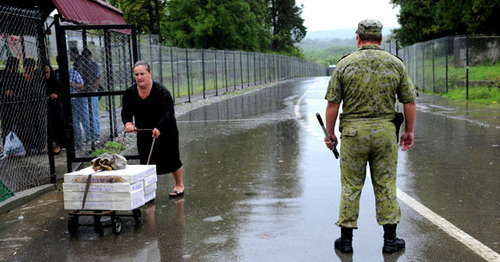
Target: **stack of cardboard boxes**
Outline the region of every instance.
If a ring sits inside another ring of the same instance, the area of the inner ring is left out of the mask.
[[[67,210],[132,210],[142,206],[156,197],[156,184],[157,180],[156,169],[155,165],[127,165],[125,169],[117,170],[96,172],[90,167],[77,171],[65,174],[63,186],[64,196],[64,208]],[[82,205],[88,178],[92,173],[84,208]]]

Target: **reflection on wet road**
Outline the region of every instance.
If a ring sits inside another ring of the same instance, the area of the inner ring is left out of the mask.
[[[337,218],[340,190],[339,163],[322,142],[322,132],[315,118],[316,111],[324,115],[326,104],[324,98],[328,77],[293,80],[191,111],[178,118],[181,144],[181,157],[184,163],[186,197],[176,201],[167,199],[174,180],[170,175],[159,177],[156,202],[143,209],[143,224],[135,228],[133,220],[126,220],[121,235],[115,237],[108,228],[102,238],[90,227],[81,227],[76,237],[70,237],[67,231],[67,212],[62,209],[62,192],[49,193],[26,206],[0,216],[0,260],[17,261],[28,260],[83,261],[125,260],[144,261],[411,261],[482,261],[480,256],[402,202],[403,217],[397,233],[407,241],[406,251],[391,255],[381,255],[383,229],[376,223],[373,191],[370,182],[366,182],[361,199],[359,229],[354,232],[354,255],[345,255],[334,252],[333,243],[340,231],[334,224]],[[416,146],[407,152],[400,151],[398,169],[398,187],[411,197],[488,247],[496,254],[500,249],[498,242],[500,216],[498,206],[499,132],[494,123],[489,126],[436,114],[432,109],[441,110],[427,96],[420,96],[416,128]],[[295,116],[298,109],[300,120]]]

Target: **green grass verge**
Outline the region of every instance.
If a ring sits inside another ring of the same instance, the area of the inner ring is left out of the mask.
[[[495,87],[469,87],[469,101],[474,103],[486,105],[490,105],[499,106],[498,102],[500,101],[500,92],[499,88]],[[456,100],[466,100],[467,96],[466,92],[466,88],[456,88],[454,89],[450,89],[445,96],[451,99]]]
[[[500,89],[497,87],[469,87],[469,97],[468,101],[476,104],[487,105],[494,107],[499,107],[500,97]],[[438,94],[431,92],[433,91],[427,90],[423,91],[423,92],[427,94],[431,94],[443,96],[453,100],[462,101],[467,101],[467,93],[466,88],[462,87],[454,87],[456,88],[449,89],[447,94]],[[421,92],[423,90],[418,90]]]

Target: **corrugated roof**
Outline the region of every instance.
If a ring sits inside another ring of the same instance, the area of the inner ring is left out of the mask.
[[[123,17],[123,12],[116,8],[100,0],[52,0],[60,13],[66,21],[72,22],[77,24],[92,25],[126,24],[126,23]]]

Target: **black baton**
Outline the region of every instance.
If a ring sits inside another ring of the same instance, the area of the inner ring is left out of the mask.
[[[333,145],[332,151],[335,156],[336,159],[340,158],[339,157],[339,153],[336,148],[335,145],[335,144],[331,139],[327,132],[325,127],[324,126],[322,119],[319,113],[316,113],[316,116],[323,131],[328,140],[328,141],[332,142],[332,147]]]

